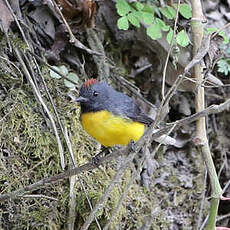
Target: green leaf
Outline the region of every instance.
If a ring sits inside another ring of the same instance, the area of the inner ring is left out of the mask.
[[[222,37],[223,37],[224,41],[223,42],[224,44],[228,44],[230,42],[229,35],[228,37],[224,31],[220,31],[218,34]]]
[[[63,75],[67,75],[69,71],[68,70],[65,65],[61,65],[60,67],[59,65],[59,70]]]
[[[59,66],[52,66],[53,68],[59,72],[64,75],[67,75],[68,73],[68,69],[63,65],[61,66],[57,67]],[[53,78],[58,79],[62,78],[60,77],[62,76],[52,70],[50,68],[50,76]]]
[[[141,11],[149,13],[153,15],[154,15],[155,9],[154,11],[154,7],[149,5],[145,4],[143,10]]]
[[[139,22],[142,18],[143,11],[142,13],[142,11],[136,11],[134,12],[133,12],[136,18],[138,18]]]
[[[230,72],[230,60],[229,58],[227,59],[222,59],[217,62],[218,70],[218,72],[223,73],[227,76]]]
[[[118,18],[117,24],[118,28],[124,30],[128,30],[129,26],[128,20],[126,16],[121,17],[119,20]]]
[[[169,6],[167,6],[167,8],[169,12],[172,16],[174,19],[176,16],[176,11],[173,7]]]
[[[158,18],[156,19],[156,23],[158,23],[161,29],[161,30],[166,31],[168,31],[170,27],[171,26],[167,26],[164,21]]]
[[[184,18],[189,19],[192,17],[192,11],[191,7],[187,4],[184,3],[180,5],[179,12]]]
[[[208,28],[207,29],[208,34],[209,33],[216,32],[218,29],[214,27],[210,27]]]
[[[143,11],[142,16],[143,22],[147,24],[151,24],[153,22],[154,16],[152,13],[144,12]]]
[[[160,12],[159,7],[155,6],[156,5],[151,6],[153,7],[154,13],[155,14],[159,17],[161,17],[161,13]]]
[[[185,30],[181,30],[177,35],[176,37],[176,41],[180,46],[185,47],[189,44],[189,39],[187,33],[186,34]]]
[[[230,41],[229,37],[228,37],[224,31],[221,31],[217,33],[222,37],[223,37],[224,41],[223,42],[224,44],[228,44]],[[210,27],[206,29],[208,30],[206,31],[209,33],[216,32],[220,29],[214,27]]]
[[[165,8],[160,7],[159,9],[162,14],[168,19],[170,20],[174,18],[173,16],[168,9],[169,8],[163,7]]]
[[[120,16],[124,16],[125,15],[131,11],[131,9],[130,5],[125,1],[127,0],[117,0],[116,6],[117,10],[117,12]]]
[[[129,22],[133,25],[139,28],[140,26],[140,22],[138,18],[138,13],[137,15],[134,11],[134,13],[129,13],[127,16]]]
[[[172,38],[173,40],[173,31],[170,27],[170,29],[168,33],[166,38],[169,44],[171,44]]]
[[[71,80],[77,84],[79,80],[78,76],[74,73],[69,73],[67,76],[67,78]],[[66,87],[74,89],[72,88],[75,88],[75,84],[74,84],[71,82],[65,79],[64,78],[64,83]]]
[[[154,40],[156,40],[162,37],[161,29],[159,24],[155,22],[153,24],[147,28],[147,35],[149,36]]]
[[[133,5],[132,6],[137,9],[137,10],[142,11],[142,10],[144,7],[145,6],[141,3],[139,2],[135,2],[131,4]]]

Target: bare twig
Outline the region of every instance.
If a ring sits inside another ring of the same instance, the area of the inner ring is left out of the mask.
[[[120,208],[120,207],[122,204],[124,200],[128,194],[130,188],[137,177],[139,172],[140,166],[142,166],[143,160],[144,160],[143,158],[142,163],[139,164],[137,169],[136,169],[133,167],[132,167],[134,171],[131,178],[128,183],[124,190],[124,191],[120,197],[119,202],[118,200],[117,206],[113,209],[115,210],[112,210],[111,216],[109,220],[106,224],[104,228],[102,229],[104,230],[108,230],[112,222]]]
[[[76,190],[75,186],[77,181],[77,177],[78,176],[75,175],[71,176],[69,180],[70,180],[69,197],[69,203],[68,218],[67,222],[68,230],[74,230],[74,226],[76,217],[76,202],[77,204],[76,197]]]
[[[106,60],[104,48],[102,43],[97,33],[92,29],[88,29],[86,30],[87,34],[87,40],[89,45],[91,49],[95,50],[102,55],[98,56],[94,55],[93,57],[95,65],[96,63],[98,75],[100,80],[105,80],[106,82],[110,74],[110,69],[108,63],[104,60]]]
[[[27,186],[23,188],[17,190],[13,192],[0,195],[0,201],[8,199],[14,199],[24,194],[35,190],[43,186],[53,184],[57,182],[75,175],[79,174],[83,172],[92,170],[98,167],[98,166],[107,162],[110,162],[120,156],[128,153],[130,148],[126,147],[113,152],[98,160],[98,164],[96,165],[92,162],[83,165],[66,171],[62,173],[43,179],[33,184]],[[152,134],[152,130],[153,129],[149,128],[144,135],[134,146],[135,150],[140,150],[140,149],[149,137],[150,135],[152,140],[153,139],[157,138],[165,134],[174,126],[177,128],[181,127],[183,125],[188,124],[195,121],[201,117],[207,116],[207,115],[219,113],[225,110],[230,108],[230,98],[223,103],[219,105],[213,105],[200,112],[193,115],[177,121],[169,124],[165,128],[161,129],[155,133]]]
[[[178,18],[180,5],[180,0],[179,0],[177,4],[176,16],[174,24],[173,35],[167,55],[163,71],[162,86],[162,93],[161,91],[162,97],[163,102],[165,99],[165,84],[167,68],[168,63],[172,48],[175,42],[175,38],[177,27]]]
[[[76,192],[75,185],[78,180],[80,183],[81,189],[82,189],[84,193],[88,203],[91,210],[93,209],[91,202],[89,198],[86,190],[82,180],[79,175],[72,175],[70,178],[70,194],[69,209],[68,224],[68,228],[69,230],[73,230],[76,217],[75,209],[76,205]],[[68,133],[68,131],[66,127],[64,127],[64,134],[69,151],[71,160],[72,160],[72,164],[71,168],[76,167],[72,145],[69,138]],[[99,230],[101,230],[100,224],[99,223],[96,217],[95,216],[95,220]]]
[[[116,183],[118,183],[118,182],[120,178],[123,174],[134,158],[137,153],[136,151],[134,152],[128,156],[126,158],[124,161],[122,161],[121,165],[117,172],[113,178],[111,182],[98,202],[93,209],[90,214],[81,228],[81,230],[85,230],[88,229],[89,226],[93,220],[96,213],[102,208],[103,208],[103,205],[107,200],[110,194]]]
[[[128,192],[133,183],[137,177],[139,173],[144,161],[145,161],[145,154],[142,154],[140,159],[137,160],[137,168],[136,170],[133,166],[133,171],[132,176],[129,181],[117,204],[117,205],[112,212],[111,216],[105,227],[102,229],[105,230],[109,229],[110,225],[111,224],[119,209],[122,204],[122,203],[128,194]],[[152,154],[151,152],[151,157],[153,158],[155,154],[159,149],[161,145],[161,144],[162,143],[158,144],[156,148],[154,150]],[[166,136],[167,136],[172,132],[176,125],[174,125],[167,134]],[[147,147],[146,145],[145,147]]]
[[[227,218],[229,219],[230,217],[230,213],[229,213],[225,215],[223,215],[217,218],[217,222],[223,220]]]
[[[225,185],[223,189],[223,192],[224,194],[230,185],[230,179]]]
[[[42,195],[44,194],[35,194],[31,195],[24,195],[23,198],[28,198],[33,199],[31,198],[42,199],[47,199],[55,201],[58,201],[58,199],[53,197]]]
[[[28,80],[32,88],[35,95],[39,102],[42,106],[46,112],[50,120],[53,130],[55,134],[59,150],[62,170],[63,169],[65,168],[65,163],[64,158],[63,149],[59,135],[57,129],[55,122],[52,115],[47,106],[43,100],[40,93],[37,89],[27,68],[22,58],[19,50],[17,49],[19,48],[15,48],[15,52],[19,62],[22,67],[24,73]]]
[[[225,29],[230,26],[230,22],[226,24],[217,30],[212,36],[212,39],[214,37],[219,33]]]
[[[42,98],[40,93],[37,88],[29,72],[27,67],[24,62],[21,56],[20,51],[16,48],[15,47],[15,52],[21,65],[22,65],[24,73],[31,85],[36,98],[42,106],[47,113],[51,123],[52,128],[53,128],[58,145],[59,152],[60,156],[61,166],[63,170],[65,166],[64,159],[63,149],[58,132],[56,126],[55,122],[52,116],[52,115],[48,109],[48,108]],[[22,35],[23,39],[31,53],[33,53],[28,41],[20,24],[15,14],[8,1],[9,0],[5,0],[5,2],[11,13]]]
[[[26,44],[28,48],[30,48],[29,44],[27,40],[24,32],[22,28],[21,27],[16,15],[15,14],[12,8],[11,7],[11,6],[8,1],[9,0],[4,0],[12,15],[19,29],[24,41],[25,41]]]
[[[59,75],[66,80],[67,80],[75,85],[76,85],[76,82],[75,82],[67,77],[65,76],[67,75],[65,75],[50,65],[40,57],[34,53],[30,50],[27,50],[27,52],[33,56],[37,60],[48,67],[50,69]]]
[[[167,93],[165,97],[165,100],[162,99],[160,107],[154,122],[154,126],[156,127],[160,121],[162,121],[168,112],[168,104],[170,100],[175,93],[177,89],[182,81],[184,77],[184,75],[179,75],[176,80]]]
[[[58,6],[54,0],[52,0],[53,5],[54,3],[55,8],[60,16],[61,16],[62,20],[66,27],[70,37],[70,43],[74,44],[77,47],[83,50],[84,50],[88,53],[93,55],[97,55],[101,56],[103,54],[96,52],[98,51],[94,51],[90,49],[84,45],[78,40],[75,37],[63,15]]]

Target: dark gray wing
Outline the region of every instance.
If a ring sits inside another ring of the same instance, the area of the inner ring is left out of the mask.
[[[136,103],[128,96],[122,93],[116,92],[117,95],[115,95],[112,97],[113,99],[110,104],[111,105],[109,109],[109,110],[115,114],[123,116],[131,119],[134,121],[136,121],[144,124],[149,125],[153,122],[153,119],[152,119],[146,115]]]

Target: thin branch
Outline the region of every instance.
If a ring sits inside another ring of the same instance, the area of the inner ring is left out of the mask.
[[[75,82],[67,77],[65,76],[67,75],[65,75],[56,69],[52,66],[50,65],[40,57],[34,53],[30,50],[27,50],[28,53],[32,55],[32,56],[36,58],[36,60],[37,60],[48,67],[50,69],[59,75],[64,79],[67,80],[73,84],[76,85],[76,82]]]
[[[26,193],[31,192],[43,186],[44,186],[56,183],[62,180],[81,173],[92,170],[96,168],[100,165],[104,164],[118,158],[120,155],[128,154],[129,150],[129,147],[124,147],[124,148],[114,151],[110,154],[109,154],[104,157],[98,159],[97,166],[92,162],[87,163],[81,166],[68,170],[64,172],[51,177],[45,178],[37,182],[17,190],[13,192],[0,195],[0,201],[8,199],[15,199],[21,196]],[[180,127],[183,125],[191,123],[202,117],[212,114],[216,114],[224,111],[225,110],[230,108],[230,98],[223,103],[219,105],[213,105],[200,112],[193,115],[169,124],[165,127],[154,133],[153,133],[151,128],[147,129],[146,133],[144,135],[139,141],[135,143],[134,148],[135,150],[139,151],[148,138],[149,134],[151,137],[151,141],[165,134],[175,125],[175,129]]]
[[[44,109],[48,116],[50,120],[54,133],[56,137],[57,142],[60,156],[62,170],[63,169],[65,168],[65,162],[64,158],[63,149],[59,135],[57,129],[55,122],[52,115],[47,106],[42,98],[40,93],[37,89],[27,68],[22,58],[19,50],[17,49],[19,48],[15,48],[15,52],[19,62],[22,67],[24,73],[28,80],[28,81],[30,84],[37,99]]]
[[[112,212],[111,216],[105,227],[104,226],[103,230],[108,230],[113,220],[116,215],[116,214],[119,210],[119,209],[122,204],[122,203],[128,194],[128,192],[130,188],[140,172],[140,170],[146,157],[144,156],[147,154],[142,154],[140,159],[137,160],[137,168],[136,170],[133,166],[134,173],[133,171],[132,176],[129,181],[126,187],[117,204],[117,205]],[[151,154],[152,159],[155,155],[155,154],[159,149],[162,144],[160,143],[159,143]],[[165,137],[166,137],[172,132],[175,127],[175,124],[170,130]],[[148,147],[146,146],[145,146],[146,148]]]
[[[111,182],[98,202],[93,209],[90,214],[81,228],[81,230],[85,230],[88,229],[89,226],[93,220],[97,212],[102,208],[104,204],[107,200],[114,187],[118,182],[120,178],[123,174],[134,158],[137,153],[135,150],[133,153],[126,157],[127,158],[123,161],[122,162],[120,167],[113,178]]]
[[[4,0],[6,4],[10,11],[10,12],[12,15],[16,24],[17,24],[19,30],[23,38],[23,39],[25,42],[28,48],[30,48],[29,44],[27,40],[24,32],[23,29],[22,29],[18,19],[17,18],[17,17],[14,12],[12,8],[11,7],[11,6],[8,1],[9,0]]]
[[[70,177],[70,195],[69,208],[68,225],[68,229],[70,230],[74,229],[74,225],[76,218],[75,208],[76,206],[76,192],[75,185],[78,180],[80,183],[81,189],[82,189],[84,193],[88,203],[91,210],[93,209],[91,202],[89,198],[86,190],[82,180],[79,175],[74,175]],[[72,160],[72,167],[70,168],[76,167],[73,150],[71,142],[68,135],[68,131],[66,127],[64,127],[64,134],[69,151],[71,160]],[[101,227],[96,217],[95,216],[95,220],[99,230],[101,230]]]
[[[166,75],[167,67],[169,59],[173,45],[174,45],[176,32],[177,28],[177,25],[179,13],[180,4],[180,0],[179,0],[177,4],[176,16],[174,24],[173,35],[167,55],[163,71],[162,86],[162,92],[161,90],[162,98],[163,102],[165,99],[165,85]]]
[[[15,52],[17,56],[19,61],[23,68],[23,71],[29,82],[32,87],[34,93],[37,99],[44,109],[46,111],[51,123],[51,125],[55,134],[56,139],[57,141],[59,152],[62,170],[63,169],[65,168],[65,164],[64,159],[63,149],[58,132],[56,126],[55,122],[52,116],[52,115],[48,109],[48,108],[43,100],[39,91],[38,91],[32,78],[22,58],[20,52],[17,48],[15,48]],[[9,3],[8,0],[5,0],[5,2],[11,13],[22,35],[23,39],[26,44],[28,48],[31,52],[32,54],[32,48],[30,47],[29,43],[19,22],[19,21],[14,13],[14,12]]]
[[[137,169],[136,170],[133,166],[133,170],[135,170],[127,185],[124,190],[124,191],[120,197],[120,198],[116,206],[112,211],[111,216],[109,220],[106,224],[104,228],[102,229],[104,230],[108,230],[113,220],[116,216],[117,212],[119,211],[120,207],[122,204],[124,200],[128,194],[129,190],[133,184],[133,183],[137,177],[139,172],[140,166],[142,166],[143,161],[142,159],[142,163],[139,164]]]
[[[92,55],[95,55],[102,56],[102,54],[96,51],[94,51],[90,49],[84,45],[78,40],[76,38],[71,30],[71,29],[64,17],[61,11],[58,6],[54,0],[52,0],[53,5],[54,3],[55,8],[60,16],[61,16],[62,20],[66,27],[70,37],[70,43],[74,44],[74,45],[80,49],[84,50],[88,53]]]
[[[216,221],[218,222],[219,221],[223,220],[227,218],[228,220],[230,217],[230,213],[228,213],[228,214],[220,216],[221,217],[218,217]]]
[[[30,195],[24,195],[23,198],[27,198],[34,199],[34,198],[39,199],[46,199],[56,201],[58,201],[58,199],[53,197],[48,196],[41,194],[34,194]]]

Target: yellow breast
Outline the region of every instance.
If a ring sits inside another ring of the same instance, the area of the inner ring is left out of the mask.
[[[100,111],[98,112],[91,112],[85,113],[81,115],[81,120],[83,128],[93,137],[99,142],[106,147],[110,146],[119,145],[127,145],[131,140],[138,141],[144,133],[144,126],[142,123],[136,122],[131,121],[131,120],[116,116],[109,112],[105,111]]]

